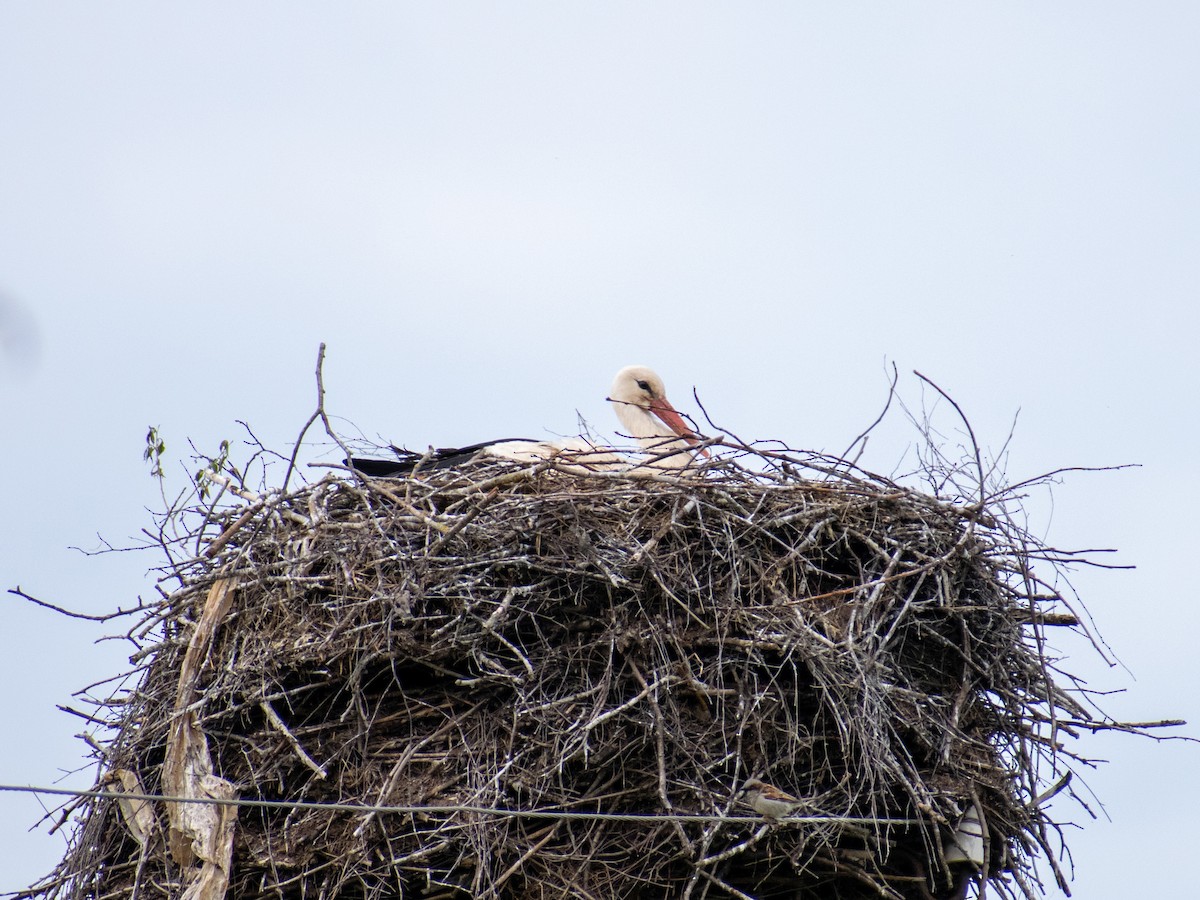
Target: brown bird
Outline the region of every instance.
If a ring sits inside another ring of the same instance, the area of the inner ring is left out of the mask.
[[[778,820],[793,813],[803,805],[803,801],[780,789],[754,777],[746,781],[739,793],[740,797],[759,814],[770,820]]]

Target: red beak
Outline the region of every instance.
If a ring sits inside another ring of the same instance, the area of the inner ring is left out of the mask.
[[[652,413],[677,435],[694,444],[699,440],[698,436],[689,428],[681,416],[665,397],[651,401],[649,408]],[[706,458],[710,455],[707,449],[702,449],[702,453]]]

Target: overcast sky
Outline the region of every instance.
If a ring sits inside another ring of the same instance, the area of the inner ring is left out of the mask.
[[[894,362],[907,404],[933,406],[911,370],[929,375],[963,406],[984,446],[997,453],[1013,431],[1005,466],[1013,482],[1059,466],[1142,465],[1116,473],[1076,475],[1027,499],[1030,528],[1059,548],[1112,547],[1129,571],[1079,570],[1072,580],[1124,667],[1108,668],[1082,644],[1059,642],[1094,689],[1123,691],[1103,704],[1123,719],[1200,718],[1194,643],[1200,620],[1193,569],[1200,533],[1196,512],[1200,211],[1200,6],[1193,2],[729,3],[20,3],[0,2],[0,452],[9,479],[0,527],[0,584],[94,615],[153,596],[153,552],[84,556],[104,542],[132,545],[161,501],[141,455],[147,425],[166,437],[170,486],[183,487],[190,439],[206,453],[252,429],[265,444],[286,452],[314,406],[316,347],[326,341],[327,406],[347,432],[417,446],[575,433],[578,413],[607,430],[606,390],[616,368],[636,361],[658,369],[677,405],[694,412],[693,386],[716,421],[741,435],[837,453],[878,414]],[[1099,821],[1068,805],[1079,897],[1178,896],[1200,836],[1198,747],[1100,736],[1079,748],[1111,761],[1088,776]],[[71,621],[0,594],[0,783],[88,787],[82,719],[55,710],[77,689],[122,671],[132,646],[94,640],[116,628]],[[0,794],[0,891],[23,888],[62,857],[64,836],[27,831],[42,809],[31,795]],[[885,473],[911,462],[915,430],[897,415],[873,439],[863,463]],[[950,443],[960,439],[943,403],[934,413]]]

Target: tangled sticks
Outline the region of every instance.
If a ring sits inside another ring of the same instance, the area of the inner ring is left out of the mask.
[[[579,474],[492,461],[398,480],[330,475],[309,486],[194,517],[177,544],[201,551],[171,567],[182,585],[130,635],[146,642],[140,684],[107,707],[115,734],[102,750],[114,797],[88,799],[70,852],[54,874],[24,897],[192,896],[374,897],[922,897],[955,895],[970,877],[1005,896],[1039,896],[1038,860],[1060,879],[1042,799],[1068,776],[1072,757],[1060,741],[1073,730],[1115,727],[1057,686],[1042,650],[1043,628],[1078,624],[1030,567],[1057,559],[986,505],[955,505],[874,477],[743,450],[742,465],[713,463],[703,477],[674,479]],[[175,800],[134,806],[128,795],[191,791],[190,800],[219,800],[225,790],[243,806],[210,830],[186,831]],[[799,801],[793,814],[769,820],[738,800],[739,788],[752,777],[780,787]],[[968,810],[983,834],[983,865],[965,867],[949,839]]]

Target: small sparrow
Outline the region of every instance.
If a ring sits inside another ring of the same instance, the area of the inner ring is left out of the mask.
[[[758,813],[767,819],[778,820],[794,812],[803,805],[803,801],[774,786],[752,777],[745,782],[740,792],[740,797]]]

